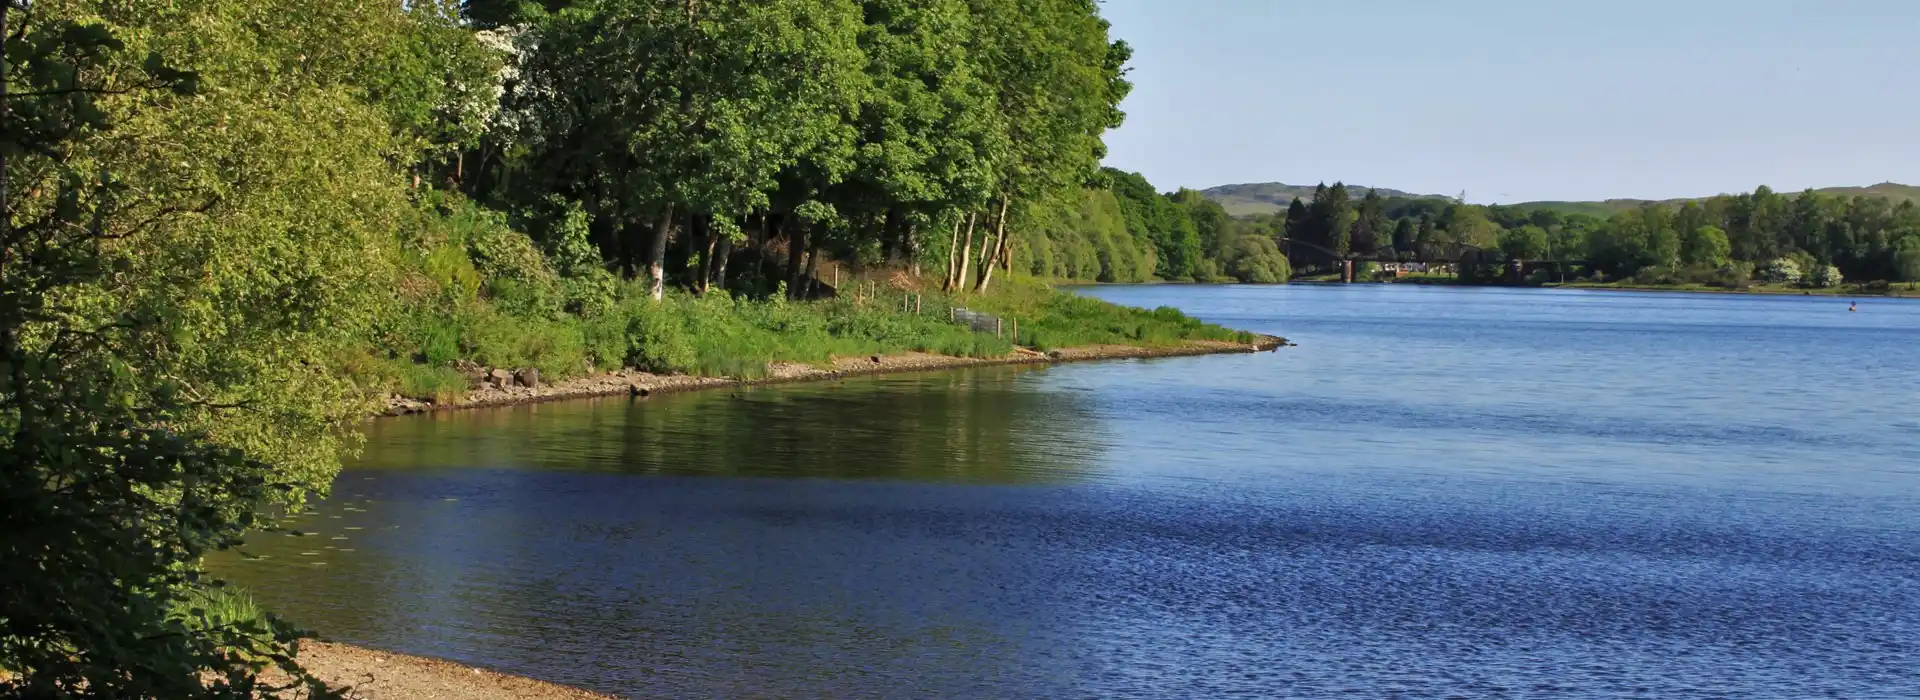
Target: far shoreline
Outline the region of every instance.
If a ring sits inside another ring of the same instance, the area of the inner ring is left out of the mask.
[[[1863,299],[1920,299],[1920,289],[1905,289],[1890,286],[1886,292],[1876,292],[1840,287],[1821,289],[1758,288],[1740,289],[1700,286],[1664,285],[1640,285],[1613,283],[1576,282],[1537,284],[1509,284],[1465,283],[1451,280],[1431,279],[1404,279],[1400,280],[1370,280],[1347,283],[1334,280],[1304,280],[1285,283],[1316,286],[1396,285],[1482,289],[1554,290],[1615,291],[1795,297],[1799,296]]]

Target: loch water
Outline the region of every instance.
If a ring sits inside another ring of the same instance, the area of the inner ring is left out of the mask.
[[[331,639],[445,658],[635,698],[1920,698],[1920,301],[1821,298],[1390,286],[1163,286],[1078,289],[1130,306],[1172,306],[1223,325],[1286,336],[1299,345],[1268,353],[941,372],[668,396],[576,401],[372,421],[364,454],[339,477],[333,497],[296,523],[308,536],[260,536],[216,567],[266,604]]]

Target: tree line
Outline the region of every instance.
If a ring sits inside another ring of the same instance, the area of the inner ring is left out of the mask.
[[[554,248],[560,211],[584,211],[587,237],[615,273],[651,280],[656,298],[671,281],[698,292],[717,287],[762,294],[783,282],[790,297],[818,291],[821,259],[900,264],[917,272],[939,269],[948,289],[985,290],[1013,258],[1016,233],[1034,203],[1075,197],[1098,174],[1103,131],[1120,124],[1129,46],[1112,40],[1093,0],[731,0],[524,2],[470,1],[465,8],[481,42],[503,48],[506,73],[497,115],[434,174],[455,179],[462,192],[514,216],[537,242]],[[784,260],[765,260],[784,247]]]
[[[1751,277],[1821,286],[1852,282],[1920,280],[1920,207],[1913,202],[1864,195],[1834,196],[1811,190],[1784,196],[1763,185],[1748,193],[1672,203],[1648,203],[1605,218],[1538,207],[1466,204],[1457,200],[1382,197],[1372,191],[1355,202],[1344,184],[1320,185],[1310,201],[1296,198],[1284,213],[1247,219],[1283,244],[1297,269],[1326,268],[1340,259],[1450,261],[1467,257],[1530,261],[1578,261],[1597,274],[1614,279],[1645,275],[1651,278],[1743,284]]]

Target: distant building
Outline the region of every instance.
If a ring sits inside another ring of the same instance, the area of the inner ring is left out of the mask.
[[[1453,265],[1446,263],[1408,262],[1386,262],[1381,264],[1380,269],[1382,273],[1396,278],[1408,275],[1429,273],[1436,274],[1452,274]]]

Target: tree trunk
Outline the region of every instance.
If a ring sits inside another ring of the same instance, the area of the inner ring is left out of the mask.
[[[950,236],[949,254],[946,263],[945,275],[943,279],[943,289],[952,290],[960,256],[959,241],[960,230],[962,221],[960,217],[956,216]]]
[[[920,277],[921,272],[920,263],[920,254],[916,232],[916,224],[910,222],[905,226],[904,239],[904,250],[907,260],[909,275],[916,280]]]
[[[684,261],[681,267],[688,272],[688,287],[697,293],[699,284],[698,275],[693,273],[698,264],[698,247],[696,239],[699,233],[700,215],[689,212],[684,218],[684,224],[680,232],[680,240]]]
[[[902,234],[905,222],[899,207],[888,207],[883,224],[882,235],[883,254],[882,258],[883,264],[889,264],[895,261],[895,256],[906,253]]]
[[[670,203],[662,213],[655,230],[650,246],[650,257],[648,261],[651,284],[650,297],[656,301],[663,300],[665,284],[664,277],[664,260],[669,234],[673,224],[673,207]]]
[[[710,215],[703,223],[703,231],[705,235],[705,244],[700,266],[697,268],[699,272],[698,279],[701,294],[705,294],[710,287],[716,261],[715,256],[717,239],[722,237],[714,233]]]
[[[788,267],[787,298],[796,300],[801,298],[802,265],[807,236],[807,226],[794,226],[788,237]]]
[[[1010,198],[1003,198],[995,225],[996,230],[991,239],[993,243],[990,257],[988,248],[983,245],[982,258],[982,267],[975,291],[984,292],[989,286],[994,267],[999,261],[999,257],[1005,255],[1007,246],[1006,241],[1006,215],[1010,202]]]
[[[734,244],[730,237],[722,237],[718,244],[718,248],[709,282],[709,286],[717,286],[723,293],[727,290],[726,269]]]
[[[821,241],[819,236],[809,235],[809,248],[805,282],[807,289],[804,299],[814,299],[817,293],[818,279],[818,268],[821,255]]]
[[[971,271],[970,266],[973,237],[976,221],[976,213],[969,212],[967,220],[966,233],[959,250],[960,258],[959,265],[952,283],[948,287],[950,291],[963,290]]]
[[[11,218],[11,199],[10,178],[8,169],[9,161],[5,149],[0,149],[0,262],[10,256],[13,243],[13,230]],[[10,128],[11,114],[8,89],[8,82],[11,78],[11,72],[4,63],[0,63],[0,133],[7,133]],[[0,1],[0,54],[4,54],[8,42],[7,37],[10,30],[8,12],[12,4],[11,0]],[[10,332],[2,349],[10,352],[7,359],[11,360],[12,338]],[[17,386],[12,390],[19,391],[24,388]]]

